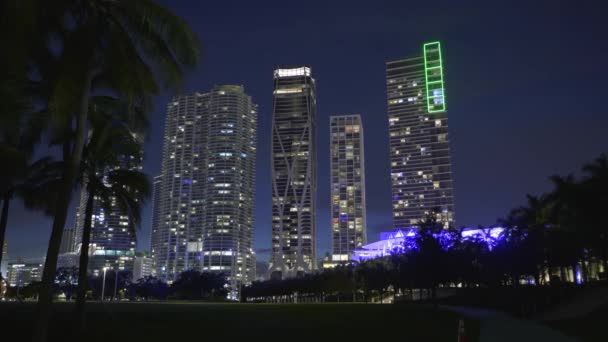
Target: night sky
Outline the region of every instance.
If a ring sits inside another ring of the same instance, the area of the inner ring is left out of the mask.
[[[402,1],[280,1],[163,1],[164,3],[189,22],[204,43],[204,54],[199,68],[188,75],[183,92],[207,91],[215,84],[241,84],[259,106],[259,128],[255,236],[258,259],[268,260],[271,227],[270,138],[273,69],[278,66],[309,64],[317,82],[318,104],[318,210],[317,221],[318,257],[330,250],[328,117],[333,114],[362,114],[365,134],[368,240],[375,241],[379,231],[391,230],[390,176],[385,87],[385,61],[420,53],[423,41],[441,40],[444,57],[447,105],[449,117],[457,225],[492,225],[512,208],[525,202],[525,193],[537,193],[551,189],[547,176],[577,172],[583,164],[608,151],[608,116],[606,111],[608,67],[608,26],[601,1]],[[51,221],[40,214],[24,211],[20,204],[14,204],[8,225],[9,260],[18,257],[40,257],[45,254]],[[159,175],[166,102],[171,94],[167,92],[157,98],[146,148],[145,171],[151,176]],[[144,214],[144,222],[138,234],[138,248],[149,248],[151,209],[149,204]],[[68,225],[74,225],[71,212]]]

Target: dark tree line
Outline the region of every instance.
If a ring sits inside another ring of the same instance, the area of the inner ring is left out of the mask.
[[[171,284],[153,276],[149,276],[136,280],[131,281],[132,275],[130,271],[108,271],[105,278],[105,287],[104,296],[106,300],[119,300],[123,299],[134,300],[138,299],[149,300],[159,300],[174,299],[220,301],[225,300],[228,292],[226,285],[227,281],[225,275],[217,273],[211,273],[189,270],[181,273],[176,280]],[[78,267],[58,268],[54,284],[54,293],[58,296],[64,295],[66,300],[75,300],[79,277]],[[86,278],[87,282],[83,288],[88,299],[101,300],[104,277],[90,275]],[[41,289],[40,282],[34,282],[20,288],[14,287],[9,288],[8,297],[19,297],[23,299],[37,298]]]
[[[415,235],[406,238],[403,248],[395,249],[390,256],[325,270],[319,273],[298,278],[255,282],[243,291],[244,300],[323,300],[330,298],[337,301],[340,296],[362,301],[371,297],[382,298],[388,293],[410,295],[416,290],[424,290],[429,298],[434,298],[438,287],[480,287],[489,288],[534,285],[541,286],[567,282],[584,284],[593,281],[606,279],[608,248],[608,223],[603,212],[608,204],[608,160],[604,154],[593,162],[584,166],[582,178],[554,176],[550,178],[553,184],[553,191],[539,196],[528,195],[526,205],[513,209],[506,218],[498,221],[505,230],[498,236],[492,236],[490,228],[480,230],[480,234],[462,237],[462,229],[444,229],[442,223],[435,221],[435,215],[429,215],[420,226]]]
[[[219,301],[225,300],[228,292],[226,285],[227,280],[224,274],[217,273],[201,272],[193,270],[190,270],[180,273],[177,279],[169,285],[161,279],[152,276],[148,276],[130,283],[126,287],[126,297],[132,299],[138,298],[146,300],[153,299],[157,299],[161,300],[168,299],[198,300]]]

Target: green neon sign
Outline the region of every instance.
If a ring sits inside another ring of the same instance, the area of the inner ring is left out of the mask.
[[[423,44],[426,91],[427,105],[427,113],[434,113],[446,111],[446,106],[443,75],[443,69],[440,42],[431,42]]]

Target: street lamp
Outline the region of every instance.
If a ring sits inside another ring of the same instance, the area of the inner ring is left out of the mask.
[[[112,301],[114,301],[118,299],[117,295],[118,279],[118,275],[119,269],[118,264],[117,264],[114,271],[115,280],[114,289],[114,293],[112,299]]]
[[[17,273],[16,277],[17,289],[17,293],[16,295],[18,299],[19,297],[19,292],[21,283],[20,274],[20,267],[17,267],[16,270]],[[14,269],[14,266],[13,267]]]
[[[109,267],[104,267],[103,270],[103,281],[102,286],[101,301],[104,301],[105,289],[106,272],[108,268]]]

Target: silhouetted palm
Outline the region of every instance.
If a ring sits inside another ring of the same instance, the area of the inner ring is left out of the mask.
[[[532,275],[538,283],[540,280],[540,272],[546,268],[546,256],[547,238],[550,214],[547,197],[527,195],[527,205],[519,207],[511,211],[507,219],[502,222],[505,226],[504,239],[504,243],[499,244],[498,248],[498,252],[507,254],[509,262],[503,265],[510,276],[515,286],[519,283],[520,276],[525,275]]]
[[[0,262],[1,262],[10,205],[15,196],[23,199],[25,206],[30,209],[42,209],[47,213],[52,213],[52,207],[53,199],[47,194],[53,194],[60,176],[61,164],[53,161],[50,157],[42,157],[32,162],[37,133],[33,131],[27,123],[28,118],[23,115],[29,108],[25,101],[26,95],[17,89],[9,88],[13,83],[7,84],[7,80],[0,80],[0,102],[7,102],[0,105],[0,166],[0,201],[2,205],[0,216]]]
[[[594,162],[583,165],[583,170],[589,177],[594,178],[599,180],[600,179],[604,181],[608,178],[608,156],[605,154],[601,154]]]
[[[602,261],[606,273],[608,269],[608,221],[605,216],[606,204],[608,201],[608,157],[603,154],[592,163],[584,165],[583,169],[585,176],[581,183],[583,195],[579,197],[582,214],[580,220],[582,225],[589,230],[592,237],[589,246]]]
[[[79,264],[79,281],[76,306],[76,312],[83,330],[85,317],[84,306],[87,287],[87,274],[91,228],[94,206],[97,205],[107,212],[118,210],[128,216],[130,225],[126,227],[132,230],[141,222],[141,212],[143,204],[150,194],[150,186],[145,174],[139,171],[127,168],[128,160],[133,159],[140,160],[141,146],[130,131],[123,126],[115,127],[110,120],[104,125],[93,129],[91,138],[85,147],[81,164],[82,186],[87,191]]]
[[[33,209],[44,209],[48,214],[52,205],[52,200],[48,195],[57,186],[60,174],[60,166],[50,158],[46,157],[42,158],[30,163],[26,154],[7,146],[0,146],[0,165],[10,165],[10,167],[2,167],[3,171],[0,177],[0,199],[2,203],[2,210],[0,214],[0,262],[1,262],[5,236],[8,220],[10,204],[15,197],[19,197],[23,200],[26,207]]]
[[[88,134],[87,128],[90,122],[89,110],[92,97],[99,95],[109,96],[123,100],[129,104],[128,108],[140,108],[142,114],[147,112],[152,96],[158,94],[160,85],[174,86],[182,77],[183,66],[194,66],[198,62],[199,48],[197,38],[184,21],[153,0],[124,1],[86,0],[10,0],[2,2],[0,28],[3,37],[10,38],[5,43],[12,48],[9,58],[17,64],[17,70],[22,70],[43,85],[41,106],[47,110],[50,141],[62,147],[64,166],[61,188],[56,202],[53,226],[49,242],[42,281],[43,290],[39,299],[38,316],[34,340],[41,341],[46,337],[54,275],[61,238],[71,197],[79,176],[82,154]],[[24,70],[23,65],[32,65],[31,69]]]
[[[548,261],[550,266],[560,268],[561,277],[564,281],[567,277],[566,267],[571,266],[575,271],[577,262],[584,257],[584,246],[592,239],[589,228],[581,224],[582,215],[581,206],[581,185],[577,183],[572,175],[564,177],[555,175],[550,178],[554,186],[554,190],[548,195],[551,207],[550,216],[551,214],[552,229],[548,239],[549,243],[548,250]]]

